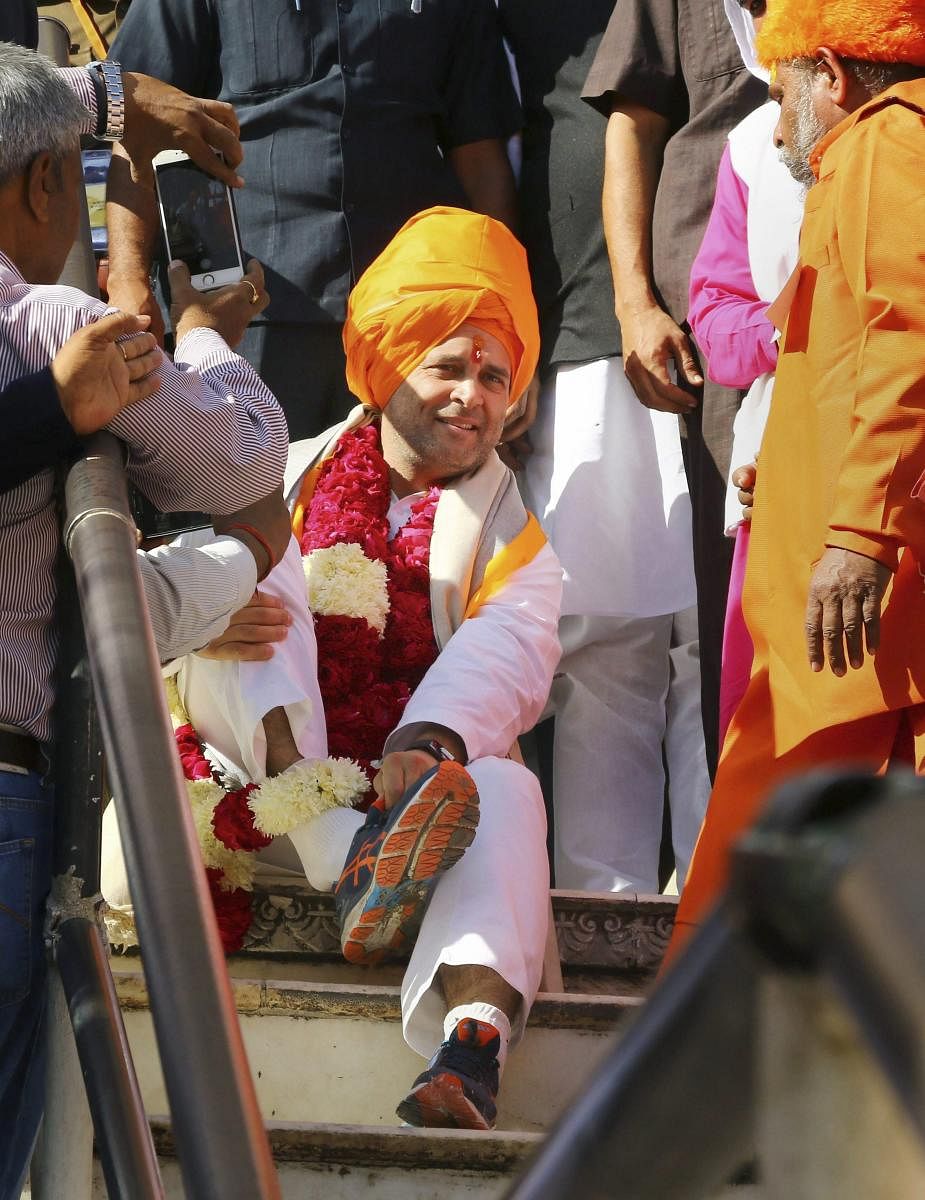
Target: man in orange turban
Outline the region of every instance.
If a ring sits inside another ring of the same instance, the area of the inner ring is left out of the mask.
[[[913,738],[916,769],[925,761],[925,592],[925,505],[912,497],[925,462],[925,212],[920,175],[925,151],[925,0],[815,0],[773,0],[758,39],[758,54],[775,72],[770,94],[782,107],[774,139],[792,173],[809,187],[797,271],[773,310],[787,312],[771,415],[762,445],[743,607],[756,652],[750,683],[727,736],[708,812],[680,906],[673,950],[703,916],[726,882],[729,846],[755,818],[769,793],[786,777],[835,763],[885,771],[898,742]]]
[[[411,1047],[433,1059],[397,1110],[409,1124],[490,1128],[507,1044],[520,1038],[542,974],[549,911],[545,812],[536,779],[515,757],[517,736],[530,729],[543,710],[557,659],[561,567],[495,451],[507,413],[536,370],[539,335],[525,252],[503,224],[456,209],[431,209],[411,219],[361,278],[350,299],[344,335],[350,387],[363,401],[341,427],[290,448],[288,484],[295,540],[260,590],[285,599],[294,623],[269,662],[228,663],[191,655],[180,667],[177,692],[211,755],[269,794],[291,796],[267,820],[266,799],[248,802],[265,830],[280,835],[260,855],[264,868],[293,868],[316,888],[335,891],[344,955],[356,963],[411,953],[402,991],[404,1033]],[[329,755],[358,762],[365,772],[357,799],[374,803],[365,817],[342,792],[298,790],[307,766]],[[210,653],[222,654],[252,619],[262,621],[260,598]],[[125,899],[118,875],[108,868],[104,885],[109,901]],[[210,824],[221,841],[222,821]]]

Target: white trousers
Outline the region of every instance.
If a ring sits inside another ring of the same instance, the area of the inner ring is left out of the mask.
[[[557,886],[576,890],[656,892],[667,764],[678,882],[683,881],[709,793],[700,705],[700,685],[690,504],[676,417],[643,408],[624,375],[622,359],[615,357],[558,368],[543,391],[522,484],[527,502],[539,516],[566,573],[559,636],[564,651],[547,710],[555,713],[554,795]]]
[[[512,1046],[520,1039],[541,978],[549,915],[549,882],[544,804],[536,779],[524,766],[506,759],[486,758],[468,764],[480,798],[480,820],[473,842],[460,860],[438,882],[426,913],[401,988],[403,1032],[410,1047],[428,1058],[443,1039],[443,1021],[448,1009],[436,978],[441,964],[485,966],[495,971],[524,998],[518,1017],[512,1024]],[[103,819],[103,895],[112,903],[128,903],[124,863],[112,804]],[[324,831],[328,878],[339,876],[354,833],[362,819],[357,813],[354,821],[341,822],[336,836]],[[277,855],[270,860],[278,867],[292,863],[291,849],[311,839],[311,821],[287,838],[276,839]],[[326,868],[315,858],[311,870],[315,877]]]
[[[556,883],[559,888],[594,891],[657,893],[659,856],[666,785],[671,810],[673,849],[681,889],[710,795],[701,716],[699,655],[696,607],[681,613],[648,618],[563,617],[559,626],[564,655],[552,689],[550,707],[555,713],[554,767]]]

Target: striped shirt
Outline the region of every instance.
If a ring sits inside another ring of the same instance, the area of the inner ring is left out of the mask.
[[[121,411],[108,428],[128,446],[128,475],[159,508],[165,511],[199,510],[227,515],[267,494],[282,481],[287,449],[287,429],[281,408],[250,366],[232,352],[215,331],[197,328],[177,345],[174,365],[166,357],[159,368],[162,384],[153,396]],[[56,640],[54,625],[55,563],[60,541],[53,472],[47,469],[0,496],[0,723],[18,728],[44,741],[50,737]],[[0,252],[0,389],[21,375],[46,366],[73,332],[112,310],[71,287],[28,285],[10,259]],[[183,608],[183,587],[195,587],[196,570],[190,570],[161,586],[161,633]],[[201,616],[206,622],[228,603],[205,597]],[[251,577],[232,567],[239,597]],[[162,654],[175,653],[188,629]],[[219,563],[216,570],[226,576],[230,573]]]

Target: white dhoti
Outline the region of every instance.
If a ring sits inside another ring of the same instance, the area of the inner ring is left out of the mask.
[[[544,804],[537,780],[525,767],[508,759],[486,758],[467,765],[480,795],[480,818],[475,838],[463,857],[441,878],[432,897],[402,984],[403,1031],[410,1047],[427,1056],[442,1039],[446,1005],[435,978],[440,965],[476,965],[491,968],[524,998],[516,1020],[512,1022],[512,1047],[520,1038],[540,983],[549,916],[549,878]]]
[[[690,504],[677,417],[643,408],[625,377],[621,357],[558,368],[543,393],[532,437],[535,449],[524,470],[524,498],[542,522],[565,573],[560,636],[563,652],[548,710],[555,714],[554,796],[557,886],[583,890],[656,892],[667,764],[675,857],[680,881],[686,872],[710,790],[703,740]]]
[[[520,1037],[539,985],[547,933],[549,880],[544,803],[535,777],[519,763],[487,754],[467,765],[480,794],[480,820],[472,846],[437,883],[414,948],[402,990],[403,1027],[408,1044],[427,1057],[443,1039],[444,1001],[435,977],[442,964],[490,967],[524,998],[512,1027],[512,1043]],[[261,718],[273,707],[285,706],[300,751],[307,757],[325,756],[326,744],[317,677],[314,637],[310,617],[298,616],[286,640],[276,646],[272,665],[228,663],[187,656],[178,673],[178,687],[194,726],[209,744],[210,754],[246,777],[263,779],[265,747]],[[352,809],[333,808],[305,822],[258,853],[258,874],[303,876],[320,891],[331,888],[342,872],[353,836],[366,818]],[[128,905],[130,900],[114,808],[104,815],[102,892],[111,905]],[[290,553],[260,588],[285,598],[294,615],[305,588],[300,558]],[[521,600],[530,581],[507,591],[514,615],[509,617],[500,597],[490,607],[497,619],[526,621]],[[483,723],[504,726],[504,717],[483,702]],[[551,573],[558,596],[558,565],[539,559],[539,577]],[[477,635],[490,635],[491,619],[483,616]]]
[[[485,758],[467,766],[478,788],[480,817],[474,840],[460,860],[441,877],[430,900],[403,982],[401,996],[404,1037],[410,1047],[428,1058],[443,1039],[443,1021],[448,1009],[436,978],[440,965],[484,966],[493,970],[524,998],[517,1017],[512,1023],[511,1047],[520,1039],[540,983],[549,915],[549,880],[544,803],[536,779],[524,766],[507,759]],[[289,837],[280,837],[259,856],[268,873],[294,876],[299,860],[295,852],[308,848],[308,873],[337,879],[345,861],[353,835],[363,822],[363,815],[347,810],[334,810],[306,823]],[[114,812],[111,805],[104,819],[104,894],[112,904],[130,904]],[[313,828],[316,824],[320,844],[313,845]]]

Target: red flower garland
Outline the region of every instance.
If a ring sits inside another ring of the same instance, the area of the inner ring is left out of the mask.
[[[257,785],[248,784],[241,788],[226,792],[213,811],[212,825],[216,838],[231,850],[255,851],[268,845],[273,840],[255,829],[253,814],[247,804],[247,798]],[[243,888],[226,889],[221,886],[223,872],[215,868],[205,868],[224,952],[230,954],[240,949],[251,922],[251,894]],[[193,781],[211,779],[223,787],[222,780],[205,755],[202,742],[191,724],[177,727],[174,734],[185,779]]]
[[[371,425],[343,434],[332,456],[324,463],[306,515],[301,543],[302,555],[340,543],[358,543],[367,556],[385,563],[390,607],[383,636],[363,618],[334,615],[315,615],[320,690],[324,704],[330,755],[355,759],[365,771],[371,785],[361,809],[372,801],[373,760],[380,758],[387,736],[395,728],[411,695],[438,654],[431,617],[429,564],[430,545],[440,489],[433,488],[412,506],[410,520],[389,540],[388,514],[391,492],[388,467],[380,451],[378,427]],[[230,850],[255,852],[273,841],[255,828],[253,814],[247,802],[254,783],[225,793],[212,814],[212,827],[217,840]],[[224,952],[229,954],[241,949],[251,922],[251,894],[243,888],[223,889],[221,869],[205,868]],[[192,724],[178,726],[175,738],[185,779],[192,781],[211,779],[224,788],[220,774],[214,770]]]
[[[381,452],[378,426],[371,424],[344,434],[323,467],[307,510],[300,544],[303,555],[340,543],[357,543],[367,557],[385,563],[390,608],[382,638],[362,617],[315,615],[315,627],[318,646],[319,684],[324,705],[330,755],[354,758],[366,770],[370,783],[375,773],[370,762],[381,757],[385,740],[398,723],[412,693],[437,656],[430,605],[430,545],[440,489],[432,488],[412,506],[410,519],[390,541],[388,536],[391,493],[389,470]],[[361,808],[374,798],[371,787]]]

